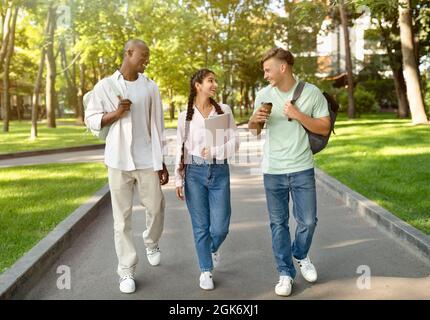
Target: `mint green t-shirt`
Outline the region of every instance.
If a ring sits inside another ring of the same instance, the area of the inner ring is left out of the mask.
[[[286,102],[291,100],[295,89],[298,83],[298,77],[296,83],[288,92],[282,92],[278,89],[269,85],[260,90],[257,94],[254,106],[254,113],[260,108],[262,102],[272,102],[273,105],[271,114],[266,124],[266,140],[263,147],[264,151],[263,155],[262,168],[263,173],[270,174],[281,174],[298,172],[309,169],[314,167],[313,155],[311,151],[307,134],[299,121],[295,120],[289,121],[283,113],[284,106]],[[299,99],[297,100],[296,105],[300,111],[314,118],[317,118],[329,116],[328,105],[324,96],[320,90],[314,85],[306,83]]]

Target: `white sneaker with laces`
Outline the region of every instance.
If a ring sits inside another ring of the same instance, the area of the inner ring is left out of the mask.
[[[212,275],[212,273],[208,271],[201,273],[199,281],[200,281],[200,288],[204,290],[212,290],[214,289],[214,285]]]
[[[291,293],[292,289],[293,279],[289,276],[281,276],[280,275],[278,284],[275,287],[275,293],[280,296],[289,296]]]
[[[121,292],[124,293],[131,293],[135,292],[135,284],[134,277],[131,275],[127,275],[120,278],[120,285],[119,287]]]
[[[157,247],[153,249],[147,248],[146,249],[147,257],[149,262],[152,266],[156,266],[160,264],[161,257],[161,253],[159,248]]]
[[[216,268],[218,267],[221,259],[220,252],[218,251],[213,253],[212,252],[212,257],[213,267]]]
[[[311,282],[311,283],[317,281],[317,272],[315,267],[312,263],[308,255],[305,258],[301,260],[295,259],[298,264],[299,264],[302,275],[306,281]]]

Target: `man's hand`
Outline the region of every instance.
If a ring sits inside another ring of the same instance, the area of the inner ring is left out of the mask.
[[[128,99],[122,99],[121,96],[118,96],[118,100],[119,98],[117,113],[118,111],[118,116],[121,117],[128,111],[130,111],[132,102]]]
[[[160,184],[163,185],[167,184],[169,181],[169,174],[166,166],[163,162],[163,169],[158,171],[159,178],[160,180]]]
[[[101,126],[102,128],[113,123],[114,122],[119,120],[126,112],[130,111],[131,106],[132,102],[128,99],[122,99],[119,95],[118,97],[119,101],[117,110],[107,113],[104,114],[101,121]]]
[[[250,119],[250,122],[254,123],[263,124],[266,122],[269,116],[269,114],[266,110],[265,107],[260,107]]]
[[[249,131],[250,131],[252,135],[256,135],[257,136],[260,134],[265,122],[266,122],[269,116],[269,112],[268,114],[265,108],[266,107],[260,107],[255,113],[249,120],[248,125]]]
[[[295,105],[291,104],[291,102],[287,102],[284,107],[283,112],[283,114],[289,118],[289,120],[298,120],[302,114],[299,110]]]
[[[176,187],[176,195],[178,199],[183,201],[184,200],[183,187]]]
[[[206,147],[202,149],[201,154],[202,158],[204,158],[206,160],[210,159],[211,155],[210,154],[210,148],[208,148]]]

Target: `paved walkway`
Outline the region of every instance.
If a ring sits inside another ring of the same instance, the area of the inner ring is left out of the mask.
[[[133,219],[135,242],[140,258],[136,273],[137,291],[133,294],[127,295],[119,293],[112,227],[113,223],[111,208],[107,206],[104,213],[96,219],[46,273],[38,283],[27,295],[28,299],[239,299],[284,299],[273,294],[277,278],[271,246],[271,239],[261,173],[256,175],[257,162],[231,165],[232,213],[230,232],[222,248],[222,259],[220,267],[214,271],[216,289],[208,293],[198,288],[199,271],[193,243],[190,221],[185,204],[175,199],[173,177],[164,190],[167,205],[166,209],[165,228],[160,245],[162,252],[162,263],[156,267],[150,266],[144,254],[144,248],[141,236],[145,225],[143,209],[136,203]],[[318,187],[318,210],[319,220],[310,254],[319,272],[319,281],[314,285],[306,283],[298,271],[292,295],[288,299],[430,299],[430,264],[418,258],[415,254],[385,233],[353,213],[345,205]],[[63,264],[71,268],[71,289],[59,290],[56,285],[59,275],[55,270]],[[250,157],[260,154],[261,141],[242,142],[241,154],[248,148]],[[364,269],[371,272],[370,287],[366,290],[362,275]],[[293,217],[290,221],[291,229],[296,228]],[[97,158],[100,151],[87,155]],[[76,159],[83,160],[81,153]],[[72,159],[77,156],[68,154]],[[248,134],[242,134],[244,140]]]

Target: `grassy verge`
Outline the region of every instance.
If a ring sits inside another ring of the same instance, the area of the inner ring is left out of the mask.
[[[47,128],[45,123],[39,123],[38,128],[38,138],[33,141],[29,139],[30,135],[31,121],[10,121],[10,129],[8,133],[0,132],[0,154],[24,151],[29,151],[60,148],[86,145],[99,144],[104,142],[95,137],[82,125],[75,125],[73,119],[60,119],[57,123],[57,128]]]
[[[4,271],[45,236],[60,222],[82,204],[107,182],[105,165],[98,163],[82,163],[78,164],[55,164],[13,167],[0,169],[0,273]]]
[[[430,126],[410,126],[410,120],[396,119],[394,115],[364,115],[359,119],[351,121],[341,115],[336,124],[336,135],[332,136],[328,148],[316,156],[317,166],[349,187],[377,203],[413,226],[430,235],[430,171],[428,167],[430,162]]]

